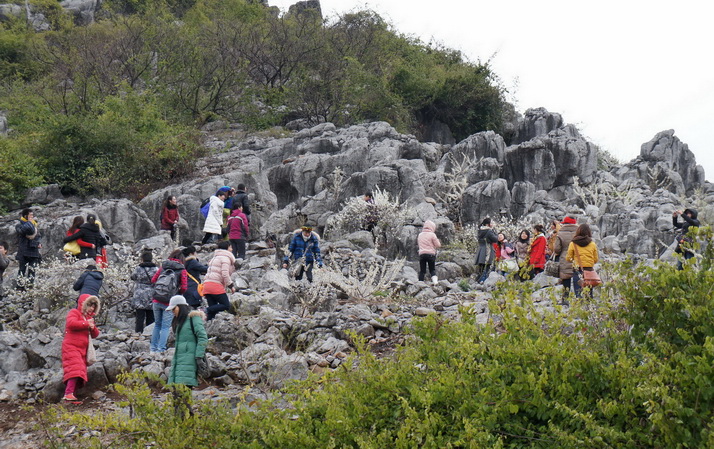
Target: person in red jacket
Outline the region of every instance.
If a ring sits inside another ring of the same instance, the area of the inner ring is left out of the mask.
[[[80,226],[86,222],[82,216],[75,216],[71,226],[66,233],[66,237],[71,236],[80,231]],[[94,248],[95,246],[94,244],[87,242],[80,238],[75,240],[79,247],[90,248]],[[77,247],[77,252],[70,255],[74,256],[79,256],[81,251]]]
[[[66,318],[65,333],[62,345],[62,352],[63,380],[66,385],[63,401],[77,401],[74,391],[88,381],[86,359],[90,336],[95,339],[100,333],[94,322],[94,316],[100,311],[100,301],[95,295],[80,299],[77,307],[69,311]]]
[[[534,232],[534,236],[530,246],[530,253],[529,262],[532,267],[532,275],[534,276],[543,271],[546,261],[546,254],[547,240],[545,236],[545,228],[539,224],[533,227]]]
[[[179,225],[179,219],[180,217],[177,205],[177,200],[175,196],[172,195],[167,197],[163,204],[161,215],[160,229],[170,231],[171,239],[175,241],[176,235],[176,231]]]

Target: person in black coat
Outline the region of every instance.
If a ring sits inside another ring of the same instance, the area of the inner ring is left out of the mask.
[[[41,236],[38,230],[37,222],[34,217],[34,212],[28,208],[21,211],[20,222],[14,227],[18,237],[18,248],[16,256],[19,266],[18,276],[26,277],[28,285],[32,285],[34,281],[34,275],[36,266],[40,264],[41,260],[40,248],[42,248],[41,241]]]
[[[185,258],[185,268],[188,275],[188,286],[186,291],[183,296],[186,298],[188,304],[195,309],[200,307],[202,304],[202,299],[197,290],[198,283],[195,281],[201,281],[201,275],[205,275],[208,269],[208,265],[201,264],[196,255],[196,248],[193,246],[188,246],[183,251]]]
[[[689,208],[684,210],[684,212],[678,211],[674,211],[672,215],[673,227],[676,229],[681,229],[681,233],[677,238],[678,244],[675,251],[678,253],[683,253],[684,259],[689,259],[693,257],[694,253],[682,247],[682,244],[691,242],[691,238],[687,237],[690,227],[698,227],[701,225],[698,219],[698,212],[694,209]],[[678,265],[679,270],[683,269],[683,264],[679,260]],[[683,222],[678,222],[678,217],[682,218]]]
[[[73,285],[73,289],[79,292],[80,299],[83,295],[92,296],[98,296],[103,283],[104,274],[97,269],[96,265],[90,264]]]
[[[240,183],[237,187],[236,191],[232,198],[232,204],[241,204],[243,208],[243,212],[246,216],[250,224],[251,216],[250,200],[246,192],[246,188],[245,184]]]
[[[77,257],[80,259],[95,258],[99,249],[107,244],[107,242],[102,233],[99,226],[96,222],[96,216],[92,214],[89,214],[85,223],[80,226],[79,231],[63,239],[63,243],[67,243],[74,240],[81,239],[86,242],[94,245],[90,247],[81,247],[81,252]]]

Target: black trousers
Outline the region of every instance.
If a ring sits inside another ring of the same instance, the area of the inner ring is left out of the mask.
[[[18,275],[23,276],[27,278],[27,285],[31,285],[34,283],[35,273],[35,268],[39,265],[41,261],[41,257],[22,257],[17,259],[19,264]]]
[[[217,295],[211,294],[206,294],[205,296],[208,306],[206,311],[207,315],[207,320],[212,320],[219,312],[228,310],[230,306],[228,295],[225,293]]]
[[[246,243],[245,239],[230,239],[231,247],[232,245],[232,250],[234,257],[238,258],[245,259],[246,251]]]
[[[307,280],[310,282],[314,281],[313,280],[313,270],[314,262],[310,262],[305,265],[301,265],[295,277],[296,280],[301,280],[303,276],[304,273],[306,273]]]
[[[420,269],[418,277],[419,282],[424,280],[427,267],[427,265],[429,270],[431,278],[436,275],[435,266],[436,254],[421,254],[420,256],[419,263]]]
[[[144,327],[148,326],[154,322],[154,318],[153,309],[136,309],[135,332],[139,333],[143,332]]]

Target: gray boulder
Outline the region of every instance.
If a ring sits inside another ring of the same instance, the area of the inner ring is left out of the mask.
[[[559,128],[564,124],[562,116],[557,113],[550,113],[544,108],[532,108],[527,110],[524,115],[519,121],[516,136],[513,141],[514,144],[519,144],[530,140],[536,137],[548,134],[552,131]]]
[[[511,196],[506,179],[498,179],[491,181],[484,181],[468,187],[464,193],[462,201],[463,218],[465,222],[470,223],[480,222],[484,218],[488,216],[498,216],[502,209],[510,210],[511,204]]]
[[[694,155],[685,143],[681,142],[679,138],[674,135],[674,130],[667,130],[659,133],[651,140],[642,145],[640,155],[642,159],[649,167],[658,166],[666,168],[679,175],[684,192],[690,193],[695,189],[703,186],[705,181],[705,176],[703,167],[696,164],[696,159]],[[678,184],[672,173],[668,173],[674,184]]]

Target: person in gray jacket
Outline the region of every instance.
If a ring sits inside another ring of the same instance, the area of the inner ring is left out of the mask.
[[[152,293],[153,289],[152,279],[159,268],[153,262],[153,254],[149,251],[145,251],[141,256],[142,262],[135,269],[130,277],[135,283],[131,303],[135,310],[136,315],[135,324],[135,332],[142,333],[145,327],[154,322]]]

